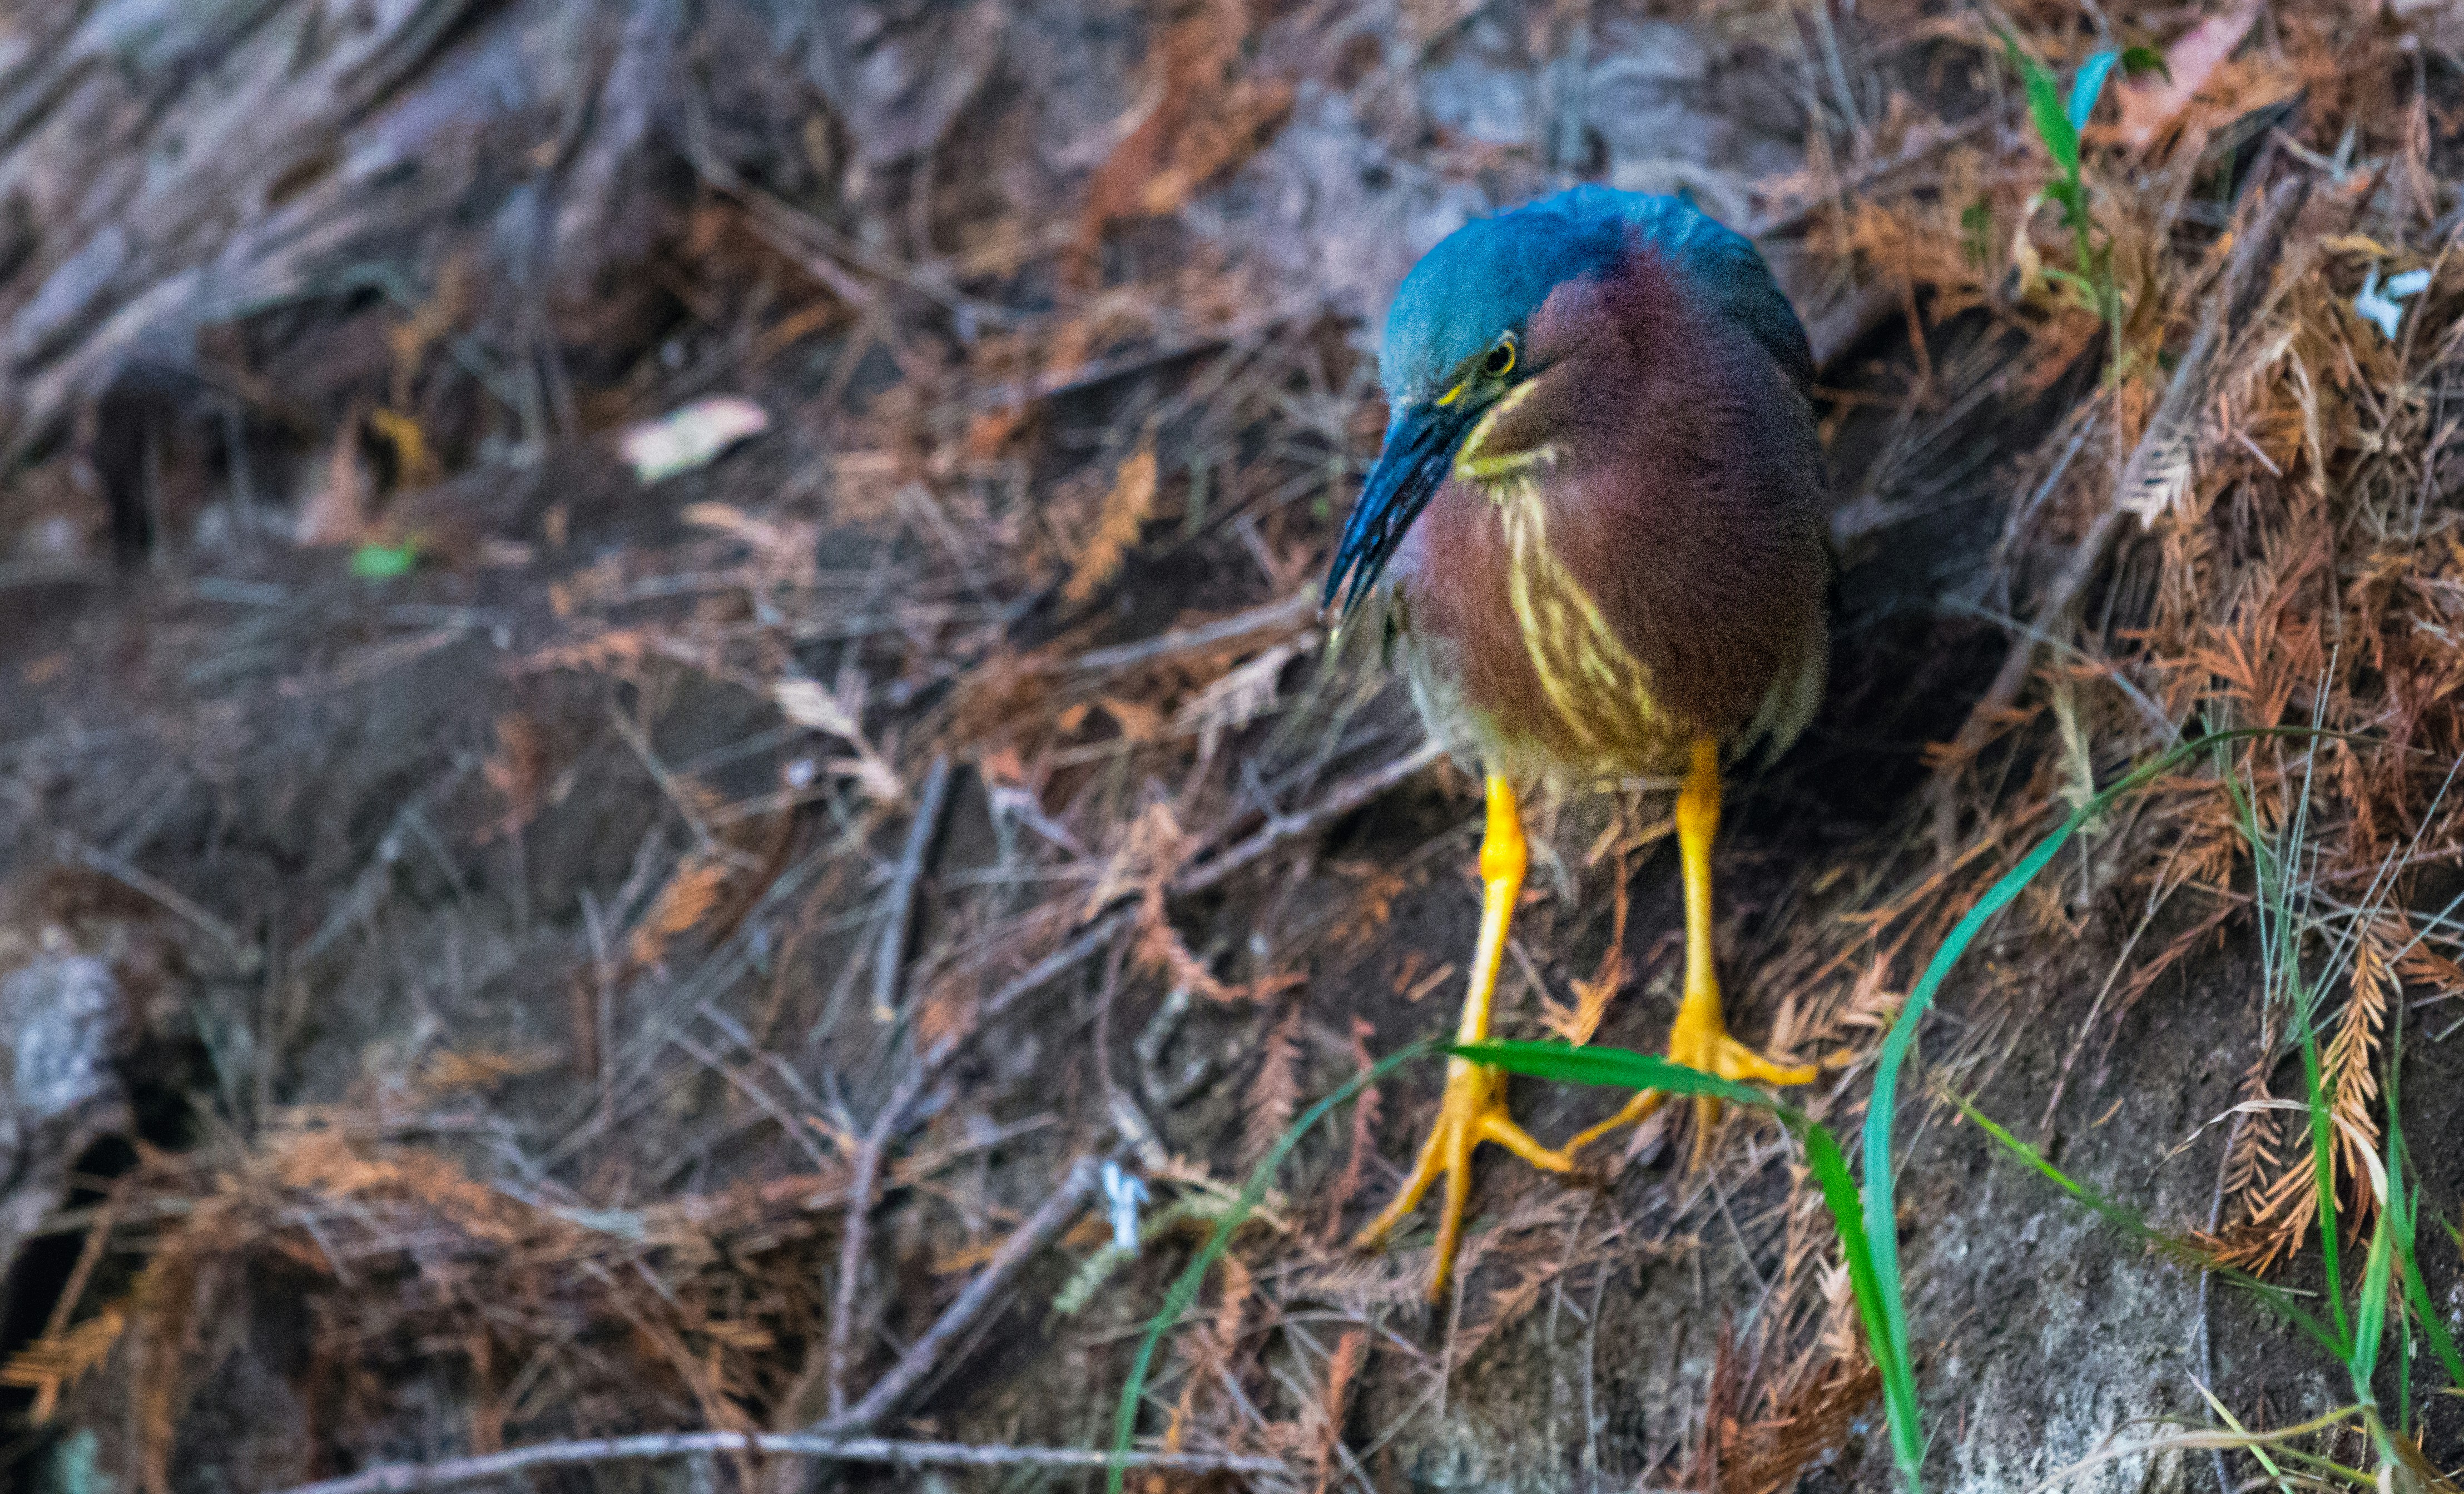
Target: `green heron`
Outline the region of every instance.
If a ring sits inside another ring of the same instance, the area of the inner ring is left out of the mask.
[[[1687,950],[1683,998],[1668,1045],[1673,1062],[1732,1079],[1804,1084],[1815,1069],[1774,1063],[1728,1036],[1714,968],[1710,854],[1721,804],[1723,758],[1761,743],[1784,751],[1819,706],[1827,650],[1824,461],[1809,397],[1814,363],[1802,325],[1750,242],[1678,199],[1581,187],[1456,231],[1419,262],[1402,284],[1385,326],[1380,373],[1393,413],[1381,454],[1352,511],[1325,591],[1346,619],[1368,602],[1433,737],[1485,773],[1484,912],[1458,1037],[1482,1041],[1527,860],[1516,788],[1683,775],[1677,804]],[[1402,1190],[1358,1239],[1374,1246],[1444,1176],[1432,1297],[1444,1287],[1461,1230],[1472,1150],[1492,1141],[1535,1166],[1562,1173],[1595,1137],[1651,1113],[1662,1096],[1648,1090],[1560,1150],[1544,1147],[1507,1115],[1501,1073],[1452,1059],[1439,1119]],[[1697,1154],[1714,1112],[1698,1113]]]

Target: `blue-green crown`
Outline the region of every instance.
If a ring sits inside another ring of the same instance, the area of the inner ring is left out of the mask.
[[[1676,197],[1636,193],[1585,185],[1460,228],[1424,255],[1404,279],[1387,319],[1381,354],[1381,376],[1393,408],[1432,399],[1454,369],[1509,329],[1522,336],[1530,318],[1559,283],[1608,269],[1636,239],[1668,256],[1711,306],[1762,344],[1802,384],[1813,377],[1811,353],[1801,324],[1751,242]]]

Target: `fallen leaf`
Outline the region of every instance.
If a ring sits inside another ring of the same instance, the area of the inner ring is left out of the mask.
[[[904,785],[894,769],[861,731],[862,692],[860,680],[843,679],[841,692],[835,694],[811,678],[797,676],[779,680],[772,688],[773,700],[790,722],[838,738],[852,748],[853,757],[827,763],[828,772],[856,780],[869,797],[882,802],[897,802],[904,795]]]
[[[348,569],[353,576],[368,580],[390,579],[407,575],[417,567],[421,550],[414,540],[392,545],[363,544],[352,554]]]
[[[638,968],[657,964],[671,940],[692,929],[716,905],[730,871],[723,862],[694,858],[681,865],[662,890],[639,926],[633,930],[627,947],[627,961]]]
[[[780,680],[773,688],[773,698],[785,717],[794,724],[843,737],[854,736],[859,729],[854,713],[816,680],[800,676]]]
[[[367,421],[376,433],[394,449],[398,489],[420,490],[435,485],[442,476],[442,469],[416,419],[385,406],[370,410]]]
[[[1114,720],[1125,739],[1134,743],[1149,743],[1161,738],[1164,723],[1162,714],[1156,708],[1133,701],[1107,696],[1098,703]]]
[[[549,757],[545,735],[535,720],[519,713],[508,713],[498,716],[495,728],[498,750],[481,765],[484,779],[505,802],[505,814],[481,833],[481,842],[516,835],[539,814],[548,779]]]

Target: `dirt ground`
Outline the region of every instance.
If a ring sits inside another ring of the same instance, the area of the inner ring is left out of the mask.
[[[2204,726],[2325,727],[2349,737],[2222,747],[2095,822],[1985,934],[1943,988],[1900,1096],[1900,1240],[1933,1488],[2182,1489],[2241,1488],[2262,1463],[2183,1439],[2185,1429],[2289,1427],[2353,1404],[2346,1368],[2200,1262],[2245,1266],[2315,1304],[2326,1282],[2299,1117],[2303,1022],[2321,1033],[2347,1294],[2359,1289],[2378,1149],[2417,1184],[2428,1300],[2464,1330],[2453,1221],[2464,1191],[2455,817],[2463,550],[2454,522],[2456,20],[2428,6],[2133,8],[1042,0],[549,3],[59,0],[0,21],[0,999],[13,1063],[0,1139],[0,1462],[14,1486],[74,1494],[267,1490],[532,1446],[709,1430],[887,1439],[874,1459],[581,1453],[489,1487],[1098,1486],[1040,1453],[1106,1448],[1140,1332],[1253,1167],[1309,1103],[1451,1021],[1477,915],[1478,796],[1372,666],[1329,651],[1310,602],[1384,420],[1372,332],[1412,259],[1464,219],[1577,179],[1688,194],[1762,240],[1817,347],[1840,561],[1829,701],[1802,744],[1732,792],[1719,856],[1724,978],[1740,1033],[1834,1065],[1797,1101],[1844,1138],[1862,1124],[1880,1039],[1960,913],[2094,788]],[[1428,1228],[1367,1256],[1343,1243],[1398,1180],[1441,1084],[1417,1064],[1304,1136],[1159,1356],[1135,1425],[1141,1488],[1885,1490],[1899,1483],[1841,1260],[1796,1144],[1766,1118],[1729,1115],[1704,1167],[1673,1114],[1571,1183],[1487,1159],[1457,1288],[1427,1307]],[[1675,1010],[1679,890],[1664,793],[1546,804],[1500,1028],[1652,1051]],[[2004,35],[2069,72],[2101,46],[2161,54],[2086,135],[2112,321],[2044,271],[2072,261]],[[2419,1316],[2398,1313],[2376,1384],[2431,1465],[2464,1463],[2464,1426]],[[624,433],[717,395],[751,401],[765,428],[653,479],[619,454]],[[2162,1249],[2100,1217],[1960,1117],[1963,1101],[2155,1228]],[[1111,1251],[1094,1168],[1109,1160],[1147,1190],[1136,1259]],[[1611,1097],[1517,1082],[1515,1110],[1544,1138],[1605,1111]],[[2409,268],[2429,272],[2390,335],[2354,307]],[[2376,1443],[2342,1422],[2307,1450],[2369,1472]]]

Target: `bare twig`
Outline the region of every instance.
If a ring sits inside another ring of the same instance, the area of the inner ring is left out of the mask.
[[[912,1062],[858,1146],[849,1170],[847,1219],[842,1234],[839,1266],[825,1351],[827,1401],[832,1420],[847,1413],[847,1383],[858,1287],[868,1249],[869,1214],[887,1150],[914,1096],[922,1089],[921,1066]]]
[[[825,1352],[830,1426],[850,1414],[846,1392],[859,1283],[869,1243],[869,1218],[887,1152],[902,1129],[908,1111],[970,1034],[1024,997],[1110,943],[1131,920],[1133,893],[1125,896],[1058,950],[1002,988],[985,1002],[974,1022],[942,1035],[930,1049],[911,1060],[857,1147],[850,1167],[847,1224],[842,1235],[839,1271]],[[1177,877],[1171,890],[1177,895],[1213,887],[1288,839],[1322,826],[1427,766],[1441,751],[1435,743],[1425,743],[1395,761],[1342,783],[1307,810],[1270,817],[1267,824],[1217,857]]]
[[[1083,1156],[1074,1161],[1059,1189],[1001,1244],[991,1259],[919,1339],[915,1340],[857,1405],[831,1417],[813,1430],[846,1436],[877,1424],[924,1380],[947,1351],[1001,1293],[1022,1265],[1074,1222],[1096,1188],[1099,1172],[1095,1158]]]
[[[114,880],[156,903],[210,937],[243,967],[252,967],[257,954],[233,926],[124,858],[65,831],[57,839],[62,856]]]
[[[683,785],[656,754],[645,729],[619,709],[610,708],[610,722],[693,837],[701,854],[725,863],[740,870],[758,869],[757,859],[717,838]]]
[[[1079,673],[1106,672],[1225,645],[1256,634],[1300,626],[1315,615],[1319,605],[1314,586],[1287,597],[1198,627],[1172,630],[1133,643],[1094,649],[1067,661],[1067,669]]]
[[[874,969],[873,1014],[877,1021],[893,1021],[899,1009],[899,994],[913,916],[914,895],[946,803],[953,769],[947,753],[935,758],[922,787],[886,903]]]
[[[931,1048],[910,1062],[857,1147],[850,1167],[847,1197],[848,1217],[842,1238],[839,1275],[825,1349],[829,1409],[833,1420],[847,1413],[846,1387],[857,1288],[869,1241],[869,1219],[887,1152],[902,1129],[907,1114],[934,1078],[954,1059],[966,1037],[1015,1003],[1109,943],[1128,924],[1131,911],[1122,908],[1110,912],[993,995],[973,1022],[943,1034]]]
[[[1189,868],[1173,881],[1170,890],[1177,896],[1213,887],[1265,855],[1282,841],[1318,829],[1424,769],[1441,756],[1443,750],[1434,741],[1427,741],[1394,761],[1341,783],[1306,810],[1271,816],[1263,827],[1206,862]]]
[[[971,1024],[943,1035],[924,1055],[909,1096],[910,1100],[955,1057],[964,1037],[1005,1013],[1011,1006],[1109,945],[1131,921],[1133,910],[1123,905],[1108,912],[1041,961],[995,992],[983,1004]]]
[[[798,1434],[703,1432],[661,1434],[542,1443],[492,1454],[428,1462],[385,1464],[347,1477],[293,1486],[279,1494],[404,1494],[476,1482],[536,1468],[729,1453],[887,1464],[906,1468],[940,1466],[1100,1470],[1113,1464],[1113,1454],[1089,1449],[953,1443]],[[1289,1467],[1276,1459],[1225,1454],[1129,1452],[1118,1456],[1122,1468],[1177,1472],[1288,1475]]]

